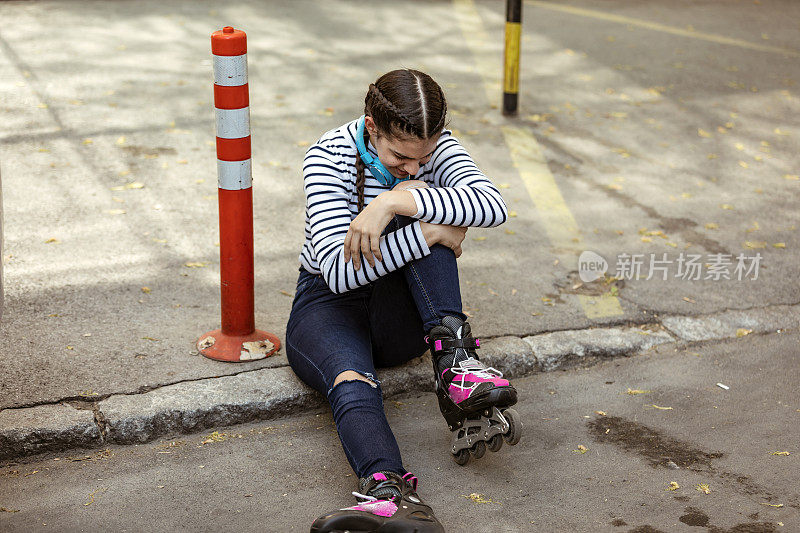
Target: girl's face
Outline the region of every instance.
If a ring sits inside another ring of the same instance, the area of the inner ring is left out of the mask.
[[[367,116],[365,120],[365,126],[370,135],[370,139],[375,147],[381,162],[393,176],[400,178],[404,178],[418,173],[420,167],[429,161],[435,149],[441,133],[436,134],[433,138],[424,140],[412,137],[403,139],[380,134],[371,116]]]

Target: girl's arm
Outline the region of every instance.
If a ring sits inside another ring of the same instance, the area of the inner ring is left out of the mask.
[[[411,216],[416,213],[417,208],[413,195],[407,190],[419,188],[429,188],[428,184],[419,180],[410,180],[399,183],[392,190],[381,194],[379,198],[385,195],[387,199],[386,204],[390,214],[396,214]],[[462,254],[461,246],[468,228],[450,225],[433,224],[426,222],[420,222],[422,229],[429,247],[436,243],[439,243],[450,248],[454,251],[457,258]]]
[[[424,232],[420,220],[380,237],[379,248],[381,260],[376,260],[373,267],[365,261],[357,271],[352,261],[345,261],[343,244],[353,217],[349,207],[350,197],[350,184],[345,180],[337,162],[328,157],[325,151],[314,145],[307,152],[304,162],[303,174],[310,241],[324,279],[334,293],[342,293],[367,284],[390,272],[396,270],[413,260],[429,255],[428,235]]]
[[[477,167],[471,157],[455,138],[451,136],[449,131],[444,131],[431,161],[433,166],[433,188],[413,188],[406,191],[398,191],[394,200],[408,216],[436,224],[476,227],[495,227],[506,221],[508,217],[507,206],[498,189]],[[415,207],[413,211],[407,198],[409,194],[414,199]]]
[[[380,196],[386,195],[388,208],[392,214],[397,214],[412,217],[417,213],[418,209],[414,197],[409,191],[409,189],[424,188],[429,188],[428,184],[419,180],[410,180],[397,184],[392,190],[381,194]]]

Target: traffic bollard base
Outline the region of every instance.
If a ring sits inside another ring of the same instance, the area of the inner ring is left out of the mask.
[[[265,358],[277,352],[280,348],[280,341],[277,336],[260,330],[256,330],[248,335],[234,335],[224,334],[220,328],[209,332],[201,336],[196,343],[198,351],[204,356],[211,359],[227,362],[248,362]]]

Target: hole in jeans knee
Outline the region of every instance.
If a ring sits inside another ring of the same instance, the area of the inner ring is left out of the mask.
[[[364,381],[374,388],[378,388],[378,385],[371,374],[363,373],[353,370],[348,370],[342,372],[336,376],[332,389],[343,382],[352,381]]]

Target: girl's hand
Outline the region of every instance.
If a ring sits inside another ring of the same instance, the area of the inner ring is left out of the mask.
[[[468,227],[455,226],[449,225],[437,225],[438,231],[438,243],[451,248],[454,252],[457,259],[462,253],[461,245],[465,237]]]
[[[389,200],[389,194],[382,193],[369,203],[356,218],[352,221],[344,242],[344,257],[346,263],[352,257],[355,270],[359,270],[361,258],[359,250],[374,269],[375,258],[382,262],[379,245],[381,234],[389,222],[397,213],[397,204]],[[407,188],[428,187],[428,184],[420,180],[406,180],[396,184],[392,191],[403,190]],[[414,205],[412,200],[410,205]]]
[[[429,248],[435,244],[441,244],[450,248],[453,250],[457,258],[462,254],[461,242],[462,244],[468,227],[433,224],[420,221],[420,226],[427,244]]]
[[[355,270],[359,270],[361,263],[361,253],[374,269],[376,259],[382,262],[382,257],[380,253],[380,235],[394,216],[391,206],[379,195],[364,208],[351,223],[344,241],[344,257],[346,263],[352,257]]]

